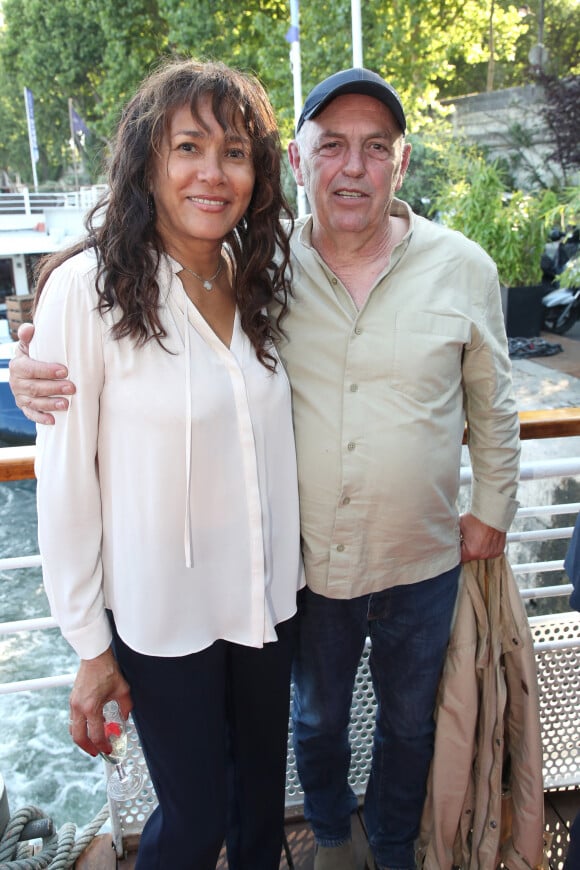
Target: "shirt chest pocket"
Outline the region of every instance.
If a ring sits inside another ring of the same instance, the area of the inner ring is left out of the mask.
[[[460,316],[446,315],[424,311],[397,313],[395,327],[392,378],[391,387],[422,402],[435,400],[438,404],[444,397],[457,390],[461,382],[461,365],[464,346],[470,341],[471,327],[469,321]]]

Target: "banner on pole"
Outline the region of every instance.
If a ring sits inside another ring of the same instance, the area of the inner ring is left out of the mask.
[[[69,99],[70,123],[71,134],[74,136],[77,135],[83,135],[88,136],[90,132],[82,117],[78,114],[74,108],[72,99]]]
[[[300,38],[299,23],[299,0],[290,0],[291,25],[285,35],[285,40],[291,44],[298,43]]]
[[[34,112],[34,99],[31,90],[25,87],[24,91],[26,111],[30,145],[31,155],[35,164],[39,159],[39,152],[37,142]]]

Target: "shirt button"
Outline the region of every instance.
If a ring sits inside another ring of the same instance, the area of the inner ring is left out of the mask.
[[[336,285],[338,282],[336,277],[334,277],[331,279],[331,283],[334,285]]]
[[[342,544],[338,544],[336,549],[337,549],[338,552],[343,552],[345,548],[346,547]]]
[[[356,335],[360,335],[362,332],[362,331],[361,327],[357,326],[354,328],[354,332]]]
[[[350,497],[345,497],[342,502],[343,505],[349,505],[351,500],[350,501]]]
[[[351,384],[350,387],[350,391],[353,392],[353,393],[358,391],[358,384]]]
[[[351,441],[351,442],[348,443],[347,448],[349,451],[353,451],[355,448],[355,443]]]

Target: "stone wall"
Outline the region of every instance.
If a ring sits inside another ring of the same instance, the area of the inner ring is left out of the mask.
[[[518,186],[525,188],[538,181],[550,187],[562,179],[559,167],[549,156],[553,148],[539,108],[543,101],[543,90],[541,85],[532,85],[466,96],[446,101],[446,105],[451,108],[451,117],[456,133],[487,148],[490,156],[507,162]]]

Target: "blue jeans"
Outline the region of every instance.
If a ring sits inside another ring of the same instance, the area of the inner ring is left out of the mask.
[[[573,822],[570,832],[570,837],[567,855],[564,865],[564,870],[578,870],[580,867],[580,812],[578,812]]]
[[[415,867],[414,842],[418,834],[433,747],[434,727],[433,715],[438,684],[446,652],[460,573],[459,566],[439,576],[413,585],[400,586],[350,600],[330,599],[305,589],[300,593],[298,612],[298,641],[294,664],[293,737],[298,772],[305,795],[305,817],[310,821],[317,842],[324,846],[336,846],[351,838],[350,816],[357,806],[357,799],[348,783],[350,761],[349,722],[354,680],[367,635],[371,638],[370,667],[377,706],[371,769],[365,796],[365,819],[372,850],[378,865],[404,870]]]

